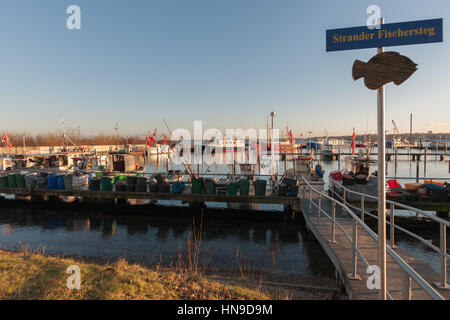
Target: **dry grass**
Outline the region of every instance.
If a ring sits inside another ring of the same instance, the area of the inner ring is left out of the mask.
[[[27,251],[15,253],[0,250],[0,299],[104,299],[108,300],[125,299],[159,299],[163,300],[172,299],[271,299],[279,297],[256,289],[251,289],[237,285],[230,285],[208,280],[204,276],[167,270],[157,271],[135,264],[130,264],[122,259],[110,264],[104,264],[88,263],[69,258],[53,257]],[[67,277],[66,270],[69,265],[78,265],[81,270],[81,290],[69,290],[66,285]]]

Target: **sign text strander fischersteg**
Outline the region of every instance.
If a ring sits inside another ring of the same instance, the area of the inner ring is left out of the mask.
[[[386,24],[381,25],[381,29],[370,29],[366,26],[327,30],[326,33],[326,47],[327,51],[337,51],[359,49],[419,44],[426,43],[443,42],[443,19],[432,19],[430,20],[425,20]]]

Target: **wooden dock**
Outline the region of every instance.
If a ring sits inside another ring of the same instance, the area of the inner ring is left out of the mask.
[[[335,237],[336,243],[329,242],[332,238],[332,222],[326,217],[322,215],[319,223],[316,207],[309,208],[309,201],[302,201],[302,209],[306,224],[309,229],[314,235],[334,265],[337,273],[342,284],[345,288],[350,299],[363,300],[367,300],[378,299],[378,290],[368,288],[367,284],[367,280],[370,275],[366,273],[366,267],[358,257],[358,265],[357,269],[360,280],[352,280],[350,276],[352,273],[352,262],[353,252],[351,244],[340,229],[336,227]],[[405,273],[389,254],[387,254],[387,289],[393,299],[404,299],[402,290],[404,275]],[[401,248],[394,248],[396,253],[429,283],[439,283],[440,279],[440,275],[424,261],[413,256]],[[377,265],[378,261],[378,243],[363,229],[359,226],[358,231],[358,248],[366,259],[369,265]],[[336,206],[336,220],[350,236],[352,235],[353,225],[353,219],[346,214]],[[412,280],[411,295],[411,299],[430,299],[427,293]],[[332,204],[330,200],[322,199],[321,206],[326,212],[331,212],[331,208]],[[450,299],[450,290],[437,290],[446,299]]]
[[[277,204],[289,206],[299,206],[299,198],[294,196],[277,196],[269,195],[263,196],[247,195],[226,195],[194,194],[183,193],[179,194],[161,193],[137,192],[98,191],[82,190],[69,190],[47,189],[39,189],[10,188],[6,189],[0,189],[0,193],[9,194],[13,194],[20,197],[47,196],[60,197],[76,197],[96,199],[134,199],[157,200],[167,200],[191,202],[211,202],[257,204]]]

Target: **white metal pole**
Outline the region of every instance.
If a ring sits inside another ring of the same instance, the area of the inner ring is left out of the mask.
[[[378,208],[378,260],[380,272],[380,281],[379,300],[386,300],[386,215],[385,211],[386,205],[386,200],[385,185],[386,181],[385,174],[385,142],[385,87],[383,86],[378,89],[377,99],[378,105],[377,119],[378,123],[377,127],[378,131]],[[378,53],[384,52],[384,47],[378,48]],[[380,20],[380,24],[383,25],[386,19],[382,18]]]

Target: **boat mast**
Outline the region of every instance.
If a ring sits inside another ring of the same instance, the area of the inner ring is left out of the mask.
[[[118,128],[118,123],[117,121],[114,129],[115,130],[116,150],[118,150],[118,134],[119,126]]]

